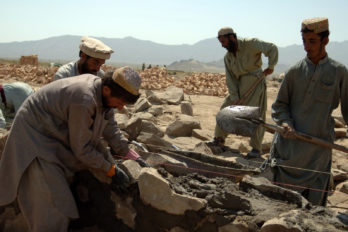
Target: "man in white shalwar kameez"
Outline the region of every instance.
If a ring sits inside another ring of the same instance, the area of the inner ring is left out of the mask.
[[[220,108],[221,109],[231,105],[236,105],[240,104],[240,100],[243,96],[253,85],[261,75],[268,75],[272,73],[278,60],[278,50],[276,45],[272,43],[263,41],[256,38],[239,38],[231,27],[222,27],[218,33],[218,39],[222,46],[227,49],[224,59],[226,75],[226,83],[228,90],[228,94],[225,98]],[[242,104],[250,106],[256,106],[260,108],[260,114],[263,120],[265,120],[267,107],[266,82],[264,79],[252,92],[245,100]],[[262,142],[265,132],[264,128],[260,126],[252,136],[250,140],[250,145],[252,149],[247,155],[248,158],[259,158],[261,154]],[[216,124],[213,145],[223,145],[228,134],[217,125]],[[268,58],[268,67],[262,70],[262,53]]]

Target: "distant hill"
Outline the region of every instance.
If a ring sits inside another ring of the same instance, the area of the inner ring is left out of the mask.
[[[121,63],[155,65],[167,65],[170,69],[215,72],[225,71],[222,58],[226,52],[221,46],[216,38],[205,39],[192,45],[185,44],[177,45],[166,45],[152,42],[152,41],[141,40],[131,37],[121,38],[110,38],[96,37],[112,48],[115,52],[107,63]],[[65,35],[34,41],[13,42],[7,43],[0,43],[0,58],[14,59],[18,59],[23,55],[37,54],[40,60],[59,62],[65,62],[78,59],[79,45],[81,36],[69,35]],[[285,47],[279,47],[279,60],[275,70],[278,72],[282,72],[305,56],[305,53],[302,45],[292,45]],[[343,42],[330,42],[327,48],[330,57],[348,66],[348,41]]]
[[[165,45],[143,40],[139,40],[131,37],[127,37],[122,39],[113,39],[96,37],[112,48],[114,52],[109,62],[142,64],[143,63],[150,64],[167,65],[175,61],[186,59],[195,59],[204,62],[220,59],[223,55],[224,51],[221,47],[216,39],[211,39],[203,40],[193,45],[181,44],[183,45]],[[23,55],[35,54],[39,55],[39,59],[57,61],[61,60],[66,61],[78,59],[79,45],[81,36],[64,35],[66,36],[53,37],[41,40],[33,41],[16,42],[4,43],[0,43],[0,58],[7,58],[16,59]]]
[[[210,65],[209,63],[205,63],[192,59],[188,59],[190,60],[184,60],[176,61],[171,64],[168,66],[166,67],[170,70],[179,70],[187,72],[206,72],[219,73],[224,72],[224,67],[219,65]]]

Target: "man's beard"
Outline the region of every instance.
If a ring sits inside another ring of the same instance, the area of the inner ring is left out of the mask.
[[[236,46],[234,42],[231,40],[229,40],[228,47],[225,49],[229,50],[227,51],[233,53],[235,54],[236,50]]]
[[[81,65],[81,74],[84,74],[89,73],[95,75],[97,74],[97,70],[90,70],[88,66],[87,60],[85,60]]]

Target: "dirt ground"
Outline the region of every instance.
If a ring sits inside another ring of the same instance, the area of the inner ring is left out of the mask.
[[[220,106],[223,101],[224,97],[201,95],[195,95],[187,93],[186,95],[191,99],[193,110],[193,115],[200,123],[201,129],[206,131],[209,136],[209,140],[213,138],[216,121],[215,117],[219,110]],[[36,78],[36,76],[42,77],[46,80],[51,80],[55,70],[48,70],[46,75],[46,71],[41,71],[42,75],[40,76],[38,70],[32,78],[28,79],[20,77],[22,72],[18,72],[15,68],[11,67],[11,70],[3,71],[0,66],[0,84],[16,81],[24,81],[31,85],[36,89],[37,89],[50,81],[41,81],[44,79]],[[269,123],[274,124],[270,114],[271,110],[271,106],[275,99],[280,85],[279,79],[272,79],[270,77],[267,81],[267,94],[268,98],[267,105],[266,122]],[[164,105],[164,114],[156,118],[156,124],[164,131],[173,118],[173,115],[181,113],[180,105]],[[226,141],[226,146],[239,150],[243,157],[251,148],[248,144],[249,138],[235,135],[229,135]],[[344,212],[348,210],[348,195],[337,190],[329,198],[328,207]],[[191,150],[202,140],[192,137],[184,137],[170,138],[166,135],[165,139],[166,139],[183,150]],[[348,166],[343,164],[348,164],[348,155],[342,152],[333,151],[333,160],[332,167],[339,170],[347,175]],[[335,141],[335,143],[348,147],[348,138],[342,138]],[[264,142],[269,144],[272,140],[273,136],[271,133],[266,132]],[[256,162],[256,166],[260,165],[263,160],[270,154],[265,152],[262,159],[259,160],[259,163]],[[333,115],[337,117],[341,117],[340,109],[339,108],[334,111]],[[10,74],[16,72],[16,76]],[[181,76],[177,79],[182,79],[182,73]],[[146,91],[142,90],[140,91],[143,93]],[[162,90],[153,90],[156,91],[164,91]],[[41,80],[38,82],[33,80]]]
[[[224,98],[222,97],[199,95],[189,95],[192,102],[193,110],[193,116],[200,122],[202,130],[207,130],[211,139],[213,138],[216,121],[215,117],[219,110]],[[267,80],[267,104],[266,123],[275,124],[271,117],[271,107],[277,95],[280,84],[279,81]],[[230,134],[226,140],[226,146],[230,147],[230,148],[239,150],[244,157],[251,148],[249,145],[249,138]],[[341,212],[348,210],[348,195],[336,190],[335,192],[331,192],[328,202],[328,207],[333,208]],[[191,150],[201,141],[193,137],[187,137],[185,138],[181,137],[173,139],[166,137],[166,139],[171,141],[174,144],[184,150]],[[347,154],[341,151],[333,150],[333,157],[332,168],[341,170],[342,172],[347,174],[347,170],[340,164],[346,164],[348,160]],[[175,112],[180,113],[180,106],[174,105],[167,105],[166,112]],[[168,125],[168,118],[162,116],[158,118],[158,123],[165,130],[166,125]],[[263,160],[269,156],[269,152],[266,152],[262,155],[262,159],[253,161],[253,165],[257,166],[261,165]],[[348,147],[348,138],[336,139],[335,143],[343,146]],[[273,134],[266,132],[263,142],[270,144],[273,138]],[[333,116],[338,117],[342,117],[339,106],[333,113]],[[335,182],[334,184],[339,184]]]

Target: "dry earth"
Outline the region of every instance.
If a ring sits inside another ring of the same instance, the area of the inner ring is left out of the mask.
[[[166,87],[171,86],[176,86],[183,89],[186,96],[191,100],[193,109],[193,115],[201,125],[202,132],[208,140],[212,138],[214,131],[215,123],[215,117],[219,109],[227,90],[226,89],[223,74],[213,74],[205,73],[191,74],[187,76],[169,76],[166,70],[162,68],[152,68],[151,70],[139,71],[143,79],[142,92],[145,96],[145,90],[150,89],[156,92],[163,92]],[[56,67],[38,67],[27,65],[22,66],[14,64],[0,63],[0,83],[16,81],[23,81],[29,83],[36,89],[43,85],[52,81],[53,75],[57,69]],[[329,198],[328,207],[336,211],[347,213],[348,207],[348,181],[347,183],[348,159],[347,154],[339,151],[333,151],[333,161],[332,166],[335,179],[333,192]],[[169,104],[164,106],[164,113],[156,118],[156,123],[164,132],[168,125],[176,115],[181,113],[180,105],[171,105]],[[248,142],[248,138],[234,135],[230,135],[225,143],[229,148],[238,150],[242,158],[250,149]],[[177,137],[175,138],[165,135],[164,138],[183,150],[189,151],[194,149],[202,140],[192,137]],[[266,122],[273,123],[270,117],[270,108],[276,96],[280,83],[279,78],[275,75],[267,80],[268,107]],[[264,139],[264,151],[263,158],[254,160],[248,164],[259,166],[262,162],[269,154],[269,148],[273,135],[267,132]],[[342,137],[336,140],[337,145],[338,144],[348,147],[348,138]],[[340,110],[336,109],[333,114],[339,121],[342,121]],[[107,66],[102,68],[105,70],[114,69],[114,67]],[[346,126],[342,131],[347,129]]]

